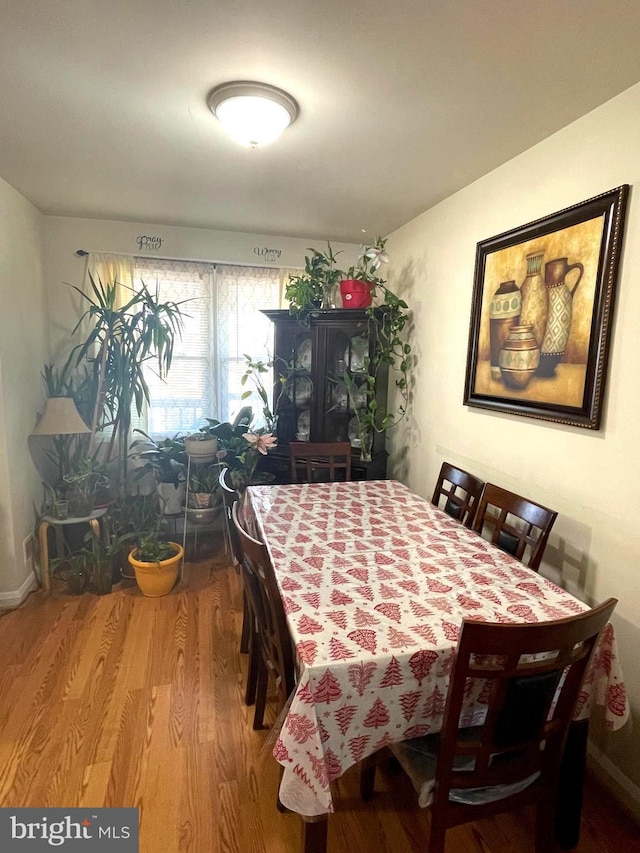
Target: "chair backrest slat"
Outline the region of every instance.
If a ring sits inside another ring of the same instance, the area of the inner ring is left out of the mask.
[[[432,498],[432,504],[441,508],[448,514],[459,521],[467,527],[471,528],[475,518],[477,506],[485,483],[473,475],[447,462],[443,462]]]
[[[557,512],[491,483],[487,483],[482,493],[473,527],[481,535],[485,528],[489,528],[491,542],[512,555],[533,570],[538,571],[551,530],[557,516]]]
[[[349,442],[291,442],[289,446],[292,482],[317,482],[323,474],[330,482],[337,480],[347,481],[351,480],[351,446]]]

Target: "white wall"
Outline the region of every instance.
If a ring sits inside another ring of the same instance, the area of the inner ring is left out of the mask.
[[[640,580],[640,532],[636,511],[640,466],[637,435],[640,413],[637,373],[640,332],[640,288],[636,285],[640,259],[640,207],[635,187],[640,181],[640,88],[639,84],[438,205],[392,234],[387,245],[391,259],[389,285],[408,299],[414,315],[415,386],[412,416],[394,438],[394,470],[417,492],[429,497],[442,460],[452,461],[482,477],[557,509],[559,514],[546,554],[544,572],[561,579],[568,589],[587,600],[598,602],[612,595],[619,598],[615,619],[625,677],[637,726],[612,735],[599,734],[597,746],[610,761],[621,783],[633,797],[640,794]],[[631,185],[619,280],[602,429],[598,432],[465,407],[463,398],[476,243],[626,183]],[[399,450],[407,442],[408,454]]]
[[[87,259],[75,257],[76,250],[147,256],[271,267],[292,268],[303,267],[309,245],[321,251],[326,251],[326,243],[304,239],[171,226],[161,226],[132,222],[51,216],[45,216],[45,255],[46,284],[51,298],[51,332],[54,349],[60,344],[64,348],[79,312],[79,304],[72,291],[65,283],[82,287]],[[342,252],[338,258],[338,266],[346,268],[357,260],[358,245],[333,243],[334,252]],[[159,237],[162,241],[159,248],[140,247],[138,237]],[[266,249],[276,250],[269,259],[262,252]]]
[[[42,406],[43,394],[40,373],[49,353],[46,299],[41,267],[42,245],[42,216],[35,207],[0,178],[0,290],[2,309],[0,313],[0,605],[16,604],[26,593],[31,583],[30,567],[24,565],[22,542],[34,529],[33,503],[39,505],[41,497],[39,478],[28,451],[27,437],[34,427],[38,409]]]

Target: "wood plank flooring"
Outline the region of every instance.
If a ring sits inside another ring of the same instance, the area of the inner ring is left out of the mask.
[[[268,731],[254,732],[251,727],[252,712],[241,701],[247,660],[238,652],[241,609],[239,578],[222,552],[209,560],[188,565],[184,584],[167,597],[148,600],[133,585],[106,596],[71,596],[59,585],[48,595],[37,591],[22,607],[0,618],[0,806],[139,806],[142,853],[299,853],[301,834],[300,818],[275,810],[278,766],[270,754]],[[401,772],[389,767],[378,773],[376,797],[366,806],[358,799],[358,770],[354,767],[337,783],[336,812],[329,820],[328,853],[411,853],[426,849],[428,814],[418,809],[412,788]],[[589,780],[579,853],[627,853],[640,850],[640,830],[619,810],[604,791]],[[449,830],[446,853],[533,853],[531,814],[524,812]],[[267,721],[272,724],[276,709],[270,708]]]

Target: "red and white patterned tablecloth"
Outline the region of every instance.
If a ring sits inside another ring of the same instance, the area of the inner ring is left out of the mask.
[[[528,569],[394,480],[248,488],[245,511],[252,516],[269,550],[282,596],[291,634],[301,665],[301,675],[273,753],[284,768],[279,797],[289,809],[309,817],[332,811],[330,783],[352,765],[385,745],[440,729],[450,673],[462,619],[467,616],[493,622],[533,622],[561,618],[584,610],[588,607],[544,577]],[[592,700],[605,706],[607,723],[613,730],[623,726],[629,712],[612,625],[603,634],[582,691],[576,718],[587,717]],[[480,689],[469,696],[467,725],[479,720],[484,710]]]

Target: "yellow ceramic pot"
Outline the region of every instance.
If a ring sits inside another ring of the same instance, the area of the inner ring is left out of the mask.
[[[143,594],[149,597],[159,597],[168,594],[175,584],[183,554],[183,547],[176,543],[169,542],[177,553],[168,559],[157,562],[143,562],[135,559],[134,555],[138,549],[133,549],[127,559],[134,569],[137,583]]]

